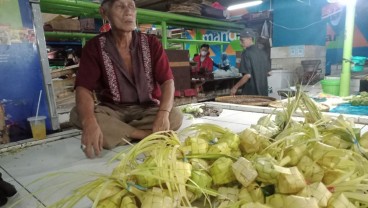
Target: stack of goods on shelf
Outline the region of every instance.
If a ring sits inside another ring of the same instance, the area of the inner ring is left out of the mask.
[[[53,83],[53,88],[57,106],[58,109],[70,109],[75,104],[74,90],[75,74],[78,68],[79,64],[79,58],[76,54],[76,49],[66,47],[66,49],[56,48],[52,48],[49,50],[53,51],[49,53],[49,60],[51,71],[51,75]]]
[[[61,68],[54,70],[52,70],[51,74],[53,81],[53,85],[56,102],[57,106],[59,109],[64,108],[70,108],[74,106],[75,100],[74,90],[75,74],[77,70],[79,65],[74,65],[62,68]]]
[[[183,1],[178,2],[174,1],[174,3],[170,4],[170,8],[169,12],[170,12],[178,13],[188,15],[199,16],[210,17],[220,19],[225,19],[228,15],[225,9],[219,3],[213,4],[212,2],[204,0],[187,0],[189,1],[181,2]]]
[[[97,28],[99,27],[95,25],[101,24],[98,22],[103,20],[96,20],[93,18],[81,18],[69,16],[61,15],[54,17],[53,15],[49,14],[49,15],[44,17],[47,19],[48,18],[55,17],[44,23],[44,30],[47,31],[54,31],[73,32],[94,33],[98,32]]]
[[[219,19],[225,19],[229,18],[229,14],[225,8],[225,7],[220,4],[219,2],[215,2],[213,3],[209,1],[205,0],[203,0],[202,4],[201,5],[201,12],[202,16],[207,17],[209,17]]]
[[[183,2],[181,1],[177,3],[174,3],[170,4],[170,8],[169,12],[184,14],[188,15],[201,16],[201,7],[200,5],[201,1],[199,0],[187,0],[189,1]]]
[[[44,30],[47,31],[81,31],[81,27],[80,23],[78,19],[71,18],[67,18],[61,15],[60,15],[49,21],[44,24]]]

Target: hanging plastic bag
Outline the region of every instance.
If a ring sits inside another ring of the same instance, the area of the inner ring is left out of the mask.
[[[261,34],[261,38],[265,39],[269,39],[270,37],[268,26],[267,21],[265,21],[262,28]]]

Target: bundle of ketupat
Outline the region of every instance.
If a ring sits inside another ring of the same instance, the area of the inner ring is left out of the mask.
[[[121,160],[110,176],[102,176],[76,190],[74,195],[57,202],[53,207],[72,207],[85,196],[89,196],[94,203],[93,207],[139,207],[182,208],[202,204],[206,207],[237,208],[272,207],[308,208],[321,207],[335,208],[346,207],[368,207],[368,198],[365,194],[368,189],[368,162],[365,156],[365,149],[358,144],[365,141],[360,140],[352,122],[341,117],[335,118],[326,118],[318,111],[314,111],[313,103],[308,101],[309,98],[298,92],[294,101],[289,103],[287,109],[278,113],[272,121],[271,116],[263,117],[255,127],[246,129],[238,135],[228,129],[212,124],[198,124],[185,129],[181,135],[186,135],[182,144],[175,132],[159,132],[149,136],[134,146],[127,152],[123,152],[114,158]],[[305,102],[303,112],[308,115],[304,122],[294,121],[292,117],[300,102]],[[138,160],[143,154],[145,159]]]

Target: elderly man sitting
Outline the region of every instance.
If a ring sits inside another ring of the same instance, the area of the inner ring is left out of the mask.
[[[158,39],[151,35],[147,35],[136,31],[136,8],[134,0],[104,0],[101,4],[100,10],[101,16],[111,24],[111,30],[101,34],[87,42],[83,50],[79,68],[76,79],[76,106],[71,113],[71,123],[82,129],[82,145],[84,153],[90,158],[100,154],[102,148],[109,149],[124,144],[126,140],[141,139],[154,132],[166,130],[177,130],[181,125],[183,116],[178,108],[173,108],[174,92],[174,84],[173,75],[168,63],[168,59]],[[101,103],[97,105],[94,104],[93,91]]]

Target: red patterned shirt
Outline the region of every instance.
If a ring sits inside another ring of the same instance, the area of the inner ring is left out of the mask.
[[[81,86],[96,92],[97,97],[101,102],[105,102],[119,104],[147,104],[152,103],[159,104],[159,100],[161,95],[160,86],[164,82],[173,78],[172,70],[169,66],[168,58],[159,41],[155,36],[143,34],[133,31],[133,35],[132,42],[130,46],[130,51],[132,59],[133,77],[128,73],[115,43],[111,32],[104,33],[88,41],[83,49],[79,67],[76,79],[76,87]]]
[[[198,63],[197,66],[197,72],[199,72],[201,68],[205,69],[208,72],[212,72],[213,70],[213,61],[209,56],[208,54],[203,61],[201,61],[201,57],[200,55],[193,57],[193,61]]]

